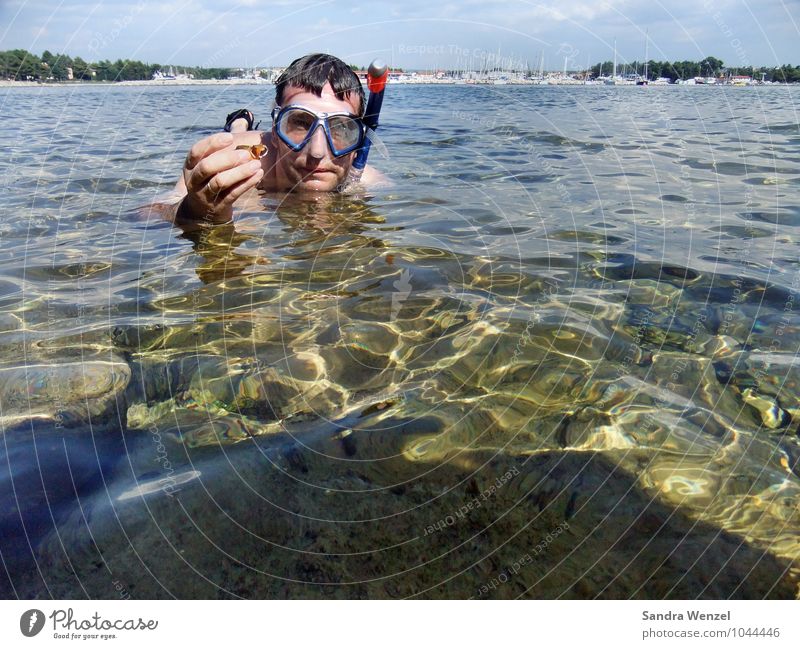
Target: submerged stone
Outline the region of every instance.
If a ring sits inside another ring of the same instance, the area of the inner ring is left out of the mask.
[[[765,396],[759,395],[753,390],[749,388],[743,391],[742,396],[743,400],[749,405],[757,410],[761,416],[762,423],[766,427],[774,430],[786,426],[791,420],[790,415],[780,407],[775,399]]]
[[[111,417],[115,417],[118,410],[125,412],[124,392],[132,375],[129,366],[119,357],[113,356],[108,360],[88,359],[84,361],[71,360],[67,361],[52,360],[0,368],[0,403],[2,407],[2,423],[4,427],[32,419],[52,421],[57,426],[75,426],[85,423],[97,423]]]

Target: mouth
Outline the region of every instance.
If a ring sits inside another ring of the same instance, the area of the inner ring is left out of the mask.
[[[330,173],[334,173],[329,170],[323,167],[302,167],[301,171],[304,177],[311,177],[318,176]]]

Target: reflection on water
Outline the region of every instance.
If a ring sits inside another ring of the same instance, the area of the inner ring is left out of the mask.
[[[393,156],[380,164],[397,182],[393,189],[371,196],[263,196],[260,208],[238,215],[234,223],[182,231],[130,208],[164,190],[186,147],[204,126],[161,143],[131,114],[128,125],[70,123],[44,134],[23,118],[48,99],[35,91],[7,91],[0,99],[19,113],[3,135],[14,144],[6,171],[0,286],[0,395],[5,458],[0,471],[1,593],[8,596],[109,597],[117,581],[136,597],[794,597],[800,577],[800,464],[796,294],[800,278],[796,240],[800,170],[794,89],[579,88],[392,88],[383,136]],[[169,102],[176,125],[211,123],[239,98],[212,96],[212,90],[50,90],[62,115],[134,101],[156,113]],[[492,124],[469,118],[492,106]]]

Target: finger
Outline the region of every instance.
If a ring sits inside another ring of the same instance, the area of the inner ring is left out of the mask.
[[[192,146],[187,156],[184,167],[190,170],[194,169],[198,163],[212,153],[223,149],[229,146],[233,143],[233,135],[227,133],[218,133],[203,139]]]
[[[239,165],[221,172],[213,176],[206,186],[206,192],[209,197],[216,197],[224,193],[240,182],[249,178],[261,170],[261,165],[260,161],[253,161]]]
[[[221,173],[243,166],[252,160],[249,151],[228,149],[212,153],[201,161],[190,173],[188,186],[193,191],[200,191],[211,181]],[[225,188],[218,185],[212,189],[217,192]],[[260,163],[250,171],[251,173],[260,167]]]
[[[260,182],[264,175],[264,170],[260,170],[255,174],[230,188],[225,194],[222,200],[223,204],[227,205],[231,205],[242,195],[254,187]]]

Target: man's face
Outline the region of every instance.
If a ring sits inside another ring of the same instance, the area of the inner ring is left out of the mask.
[[[332,191],[345,182],[356,152],[352,152],[337,158],[333,156],[322,127],[318,127],[305,147],[298,152],[294,152],[273,133],[273,141],[277,145],[278,158],[276,166],[276,176],[279,185],[289,189],[304,191]],[[337,98],[330,84],[326,84],[322,90],[321,96],[291,85],[285,88],[282,104],[286,106],[292,104],[299,104],[320,113],[342,111],[358,114],[358,98],[352,93],[348,94],[346,102]]]

